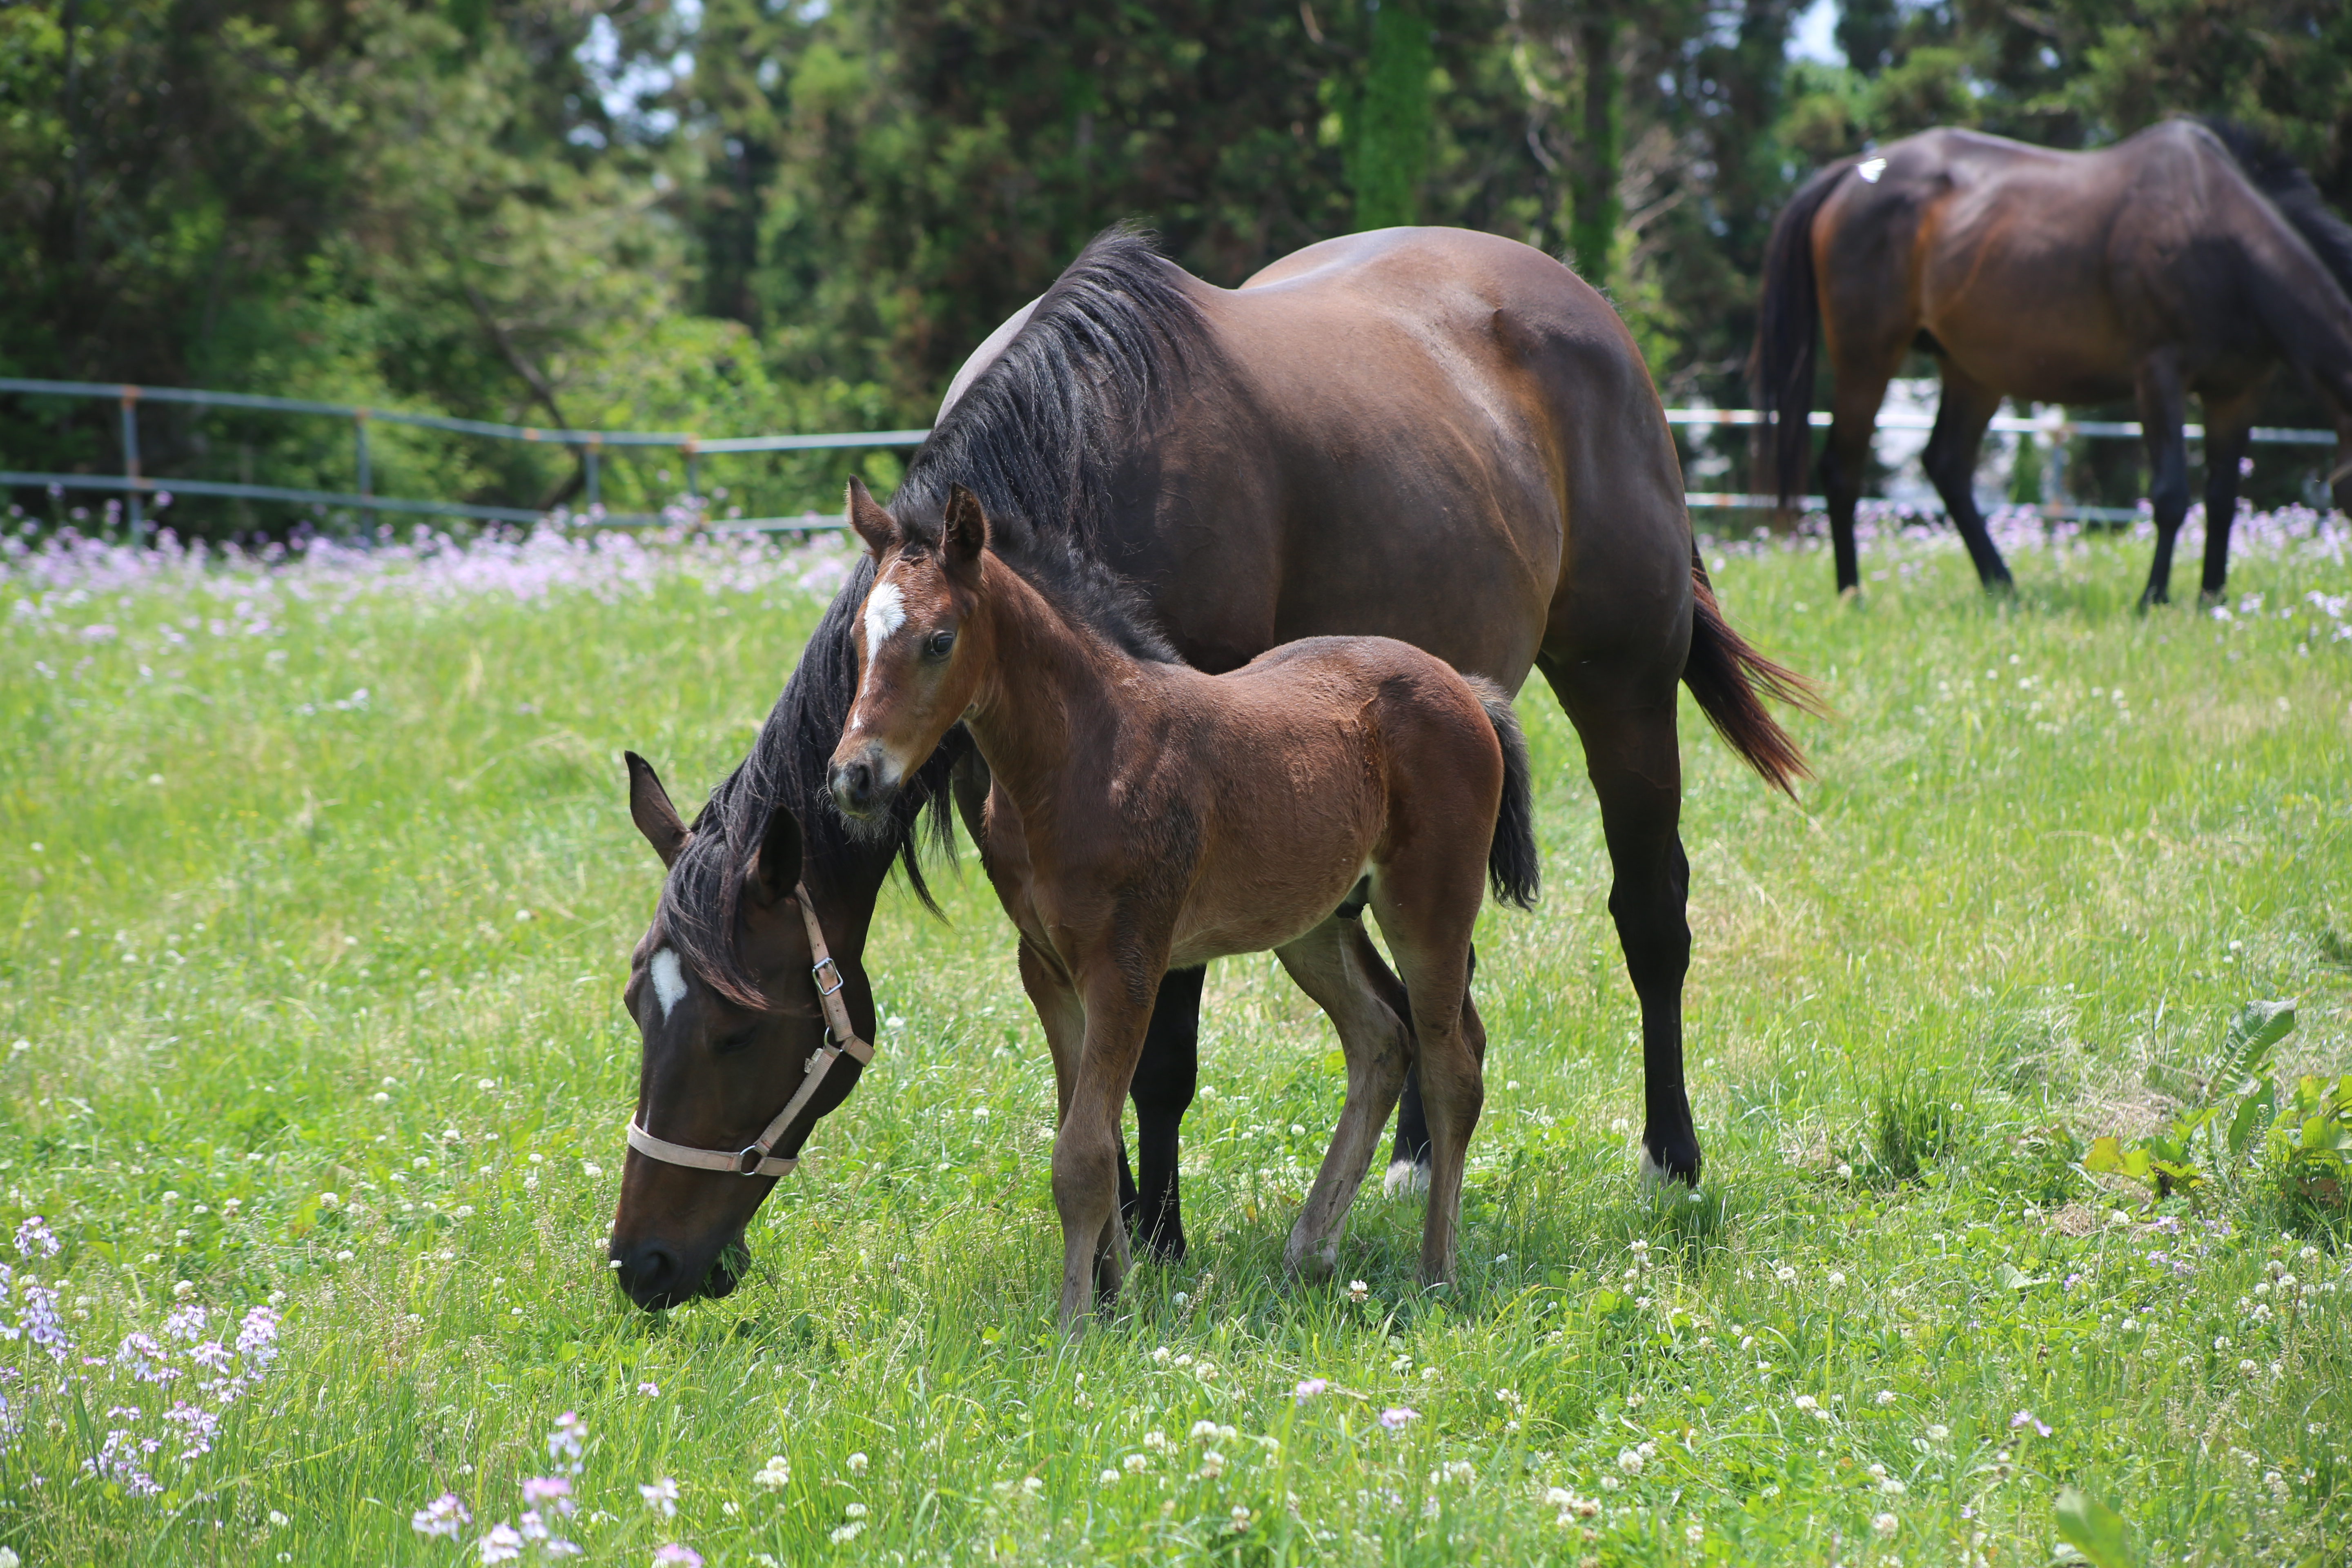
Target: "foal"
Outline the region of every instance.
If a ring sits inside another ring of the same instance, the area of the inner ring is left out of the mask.
[[[878,563],[858,630],[859,690],[830,769],[835,802],[852,818],[873,819],[959,720],[967,725],[992,777],[981,837],[987,873],[1020,932],[1019,970],[1052,1050],[1060,1110],[1051,1184],[1064,1231],[1063,1323],[1117,1293],[1129,1260],[1118,1208],[1119,1119],[1161,978],[1172,967],[1268,949],[1337,1026],[1347,1061],[1347,1096],[1329,1149],[1285,1249],[1286,1267],[1318,1279],[1334,1269],[1339,1233],[1411,1060],[1418,1068],[1433,1144],[1420,1270],[1431,1283],[1450,1278],[1466,1146],[1482,1106],[1483,1029],[1469,994],[1472,930],[1489,876],[1498,896],[1527,906],[1538,882],[1524,741],[1504,692],[1403,643],[1383,638],[1316,638],[1279,647],[1230,674],[1211,677],[1178,661],[1128,616],[1118,585],[1044,545],[1007,564],[976,497],[955,486],[939,523],[899,522],[852,481],[849,516]],[[1402,988],[1382,970],[1360,919],[1369,902],[1389,941]]]

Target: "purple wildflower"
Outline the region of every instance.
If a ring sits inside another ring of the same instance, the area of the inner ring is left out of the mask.
[[[14,1237],[15,1248],[20,1257],[55,1257],[60,1249],[60,1243],[40,1215],[27,1216],[16,1228]]]
[[[2038,1419],[2031,1410],[2021,1408],[2011,1416],[2009,1426],[2012,1431],[2030,1426],[2042,1436],[2046,1437],[2052,1436],[2053,1428]]]
[[[674,1542],[656,1547],[652,1559],[654,1568],[703,1568],[703,1557],[689,1547]]]
[[[572,1484],[569,1479],[562,1477],[526,1478],[521,1483],[522,1497],[527,1506],[535,1510],[551,1502],[560,1513],[569,1516],[575,1510],[575,1504],[571,1496]]]
[[[586,1427],[575,1413],[567,1410],[558,1417],[556,1426],[548,1436],[547,1446],[551,1459],[557,1462],[557,1468],[568,1469],[568,1473],[574,1475],[581,1473]],[[562,1462],[568,1459],[568,1467]]]
[[[454,1539],[473,1518],[463,1503],[454,1493],[446,1493],[412,1515],[412,1528],[416,1533],[430,1538],[443,1537]]]
[[[675,1517],[677,1512],[677,1485],[673,1479],[663,1477],[652,1485],[640,1485],[637,1489],[648,1507],[657,1510],[665,1518]]]
[[[1324,1393],[1328,1386],[1328,1380],[1319,1377],[1301,1380],[1294,1387],[1294,1402],[1302,1405],[1311,1399]]]
[[[1401,1430],[1410,1422],[1419,1418],[1419,1413],[1408,1407],[1398,1406],[1383,1409],[1378,1418],[1380,1425],[1385,1429],[1391,1431]]]
[[[520,1558],[524,1545],[523,1537],[509,1524],[502,1521],[490,1528],[478,1543],[480,1562],[485,1565],[510,1562]]]

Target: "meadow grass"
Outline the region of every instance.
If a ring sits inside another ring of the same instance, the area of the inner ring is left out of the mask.
[[[2094,540],[2018,552],[2015,600],[1988,603],[1949,542],[1875,542],[1864,600],[1840,604],[1817,548],[1709,545],[1727,610],[1761,646],[1817,679],[1835,716],[1791,719],[1820,775],[1792,805],[1744,772],[1685,702],[1689,1067],[1707,1165],[1698,1195],[1637,1184],[1638,1017],[1610,919],[1599,826],[1572,731],[1536,685],[1519,701],[1536,758],[1547,887],[1538,914],[1486,913],[1478,997],[1492,1041],[1454,1287],[1415,1288],[1419,1201],[1367,1190],[1328,1288],[1286,1283],[1278,1249],[1339,1106],[1336,1039],[1265,957],[1213,967],[1200,1098],[1185,1125],[1186,1262],[1139,1268],[1108,1324],[1073,1343],[1053,1321],[1060,1249],[1047,1190],[1051,1077],[1001,918],[976,872],[940,877],[946,924],[892,891],[871,944],[882,1055],[751,1227],[754,1267],[734,1296],[652,1317],[619,1300],[604,1259],[638,1044],[617,998],[658,877],[625,810],[621,748],[651,756],[683,805],[740,757],[839,568],[825,550],[539,544],[207,567],[102,552],[15,559],[0,593],[0,1226],[20,1238],[0,1339],[0,1540],[26,1563],[474,1563],[503,1552],[525,1478],[562,1475],[578,1510],[539,1517],[595,1562],[646,1563],[673,1542],[711,1563],[1066,1561],[2032,1563],[2053,1559],[2062,1484],[2114,1502],[2147,1563],[2341,1562],[2350,1539],[2344,1226],[2255,1170],[2155,1207],[2079,1170],[2090,1136],[2153,1126],[2250,997],[2296,997],[2289,1069],[2352,1068],[2351,655],[2341,541],[2242,556],[2226,619],[2186,605],[2133,614],[2145,546]],[[207,1392],[190,1354],[270,1305],[278,1345],[205,1353],[257,1380]],[[435,1536],[412,1519],[446,1492],[470,1521]]]

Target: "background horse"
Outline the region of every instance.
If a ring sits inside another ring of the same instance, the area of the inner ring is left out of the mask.
[[[2150,457],[2158,542],[2142,605],[2167,600],[2173,549],[2189,499],[2183,419],[2188,394],[2203,400],[2207,468],[2204,595],[2221,593],[2244,449],[2261,390],[2281,359],[2305,374],[2336,413],[2339,464],[2330,476],[2337,506],[2352,510],[2352,230],[2327,212],[2304,173],[2236,132],[2179,119],[2098,153],[2055,152],[1961,130],[1933,130],[1818,173],[1780,215],[1769,243],[1755,365],[1780,504],[1791,505],[1809,469],[1817,330],[1824,334],[1834,384],[1832,423],[1821,463],[1841,592],[1859,585],[1853,526],[1876,415],[1888,381],[1915,345],[1936,354],[1944,386],[1937,418],[1922,460],[1988,589],[2011,582],[1976,504],[1971,486],[1983,435],[2003,395],[2063,405],[2136,398]]]
[[[1191,669],[1142,625],[1116,577],[1032,531],[1012,531],[1013,552],[992,548],[990,521],[971,492],[956,486],[941,519],[893,518],[852,480],[849,516],[876,559],[875,582],[860,619],[860,686],[829,774],[835,801],[854,820],[875,816],[961,721],[992,773],[979,837],[987,873],[1020,933],[1020,973],[1050,1044],[1058,1096],[1051,1183],[1066,1240],[1060,1316],[1065,1326],[1117,1292],[1129,1264],[1117,1177],[1120,1118],[1161,980],[1171,966],[1269,950],[1338,1028],[1347,1066],[1347,1095],[1325,1159],[1286,1247],[1286,1267],[1317,1279],[1330,1276],[1349,1210],[1411,1062],[1423,1087],[1433,1145],[1420,1272],[1425,1284],[1451,1279],[1465,1151],[1483,1104],[1484,1030],[1470,995],[1472,931],[1490,879],[1498,898],[1529,908],[1538,878],[1526,746],[1507,694],[1394,638],[1321,637],[1284,645],[1221,677]],[[1399,971],[1391,982],[1360,918],[1370,905]]]
[[[1510,240],[1467,231],[1400,228],[1328,241],[1285,258],[1230,292],[1192,279],[1124,231],[1098,237],[971,374],[909,466],[892,504],[908,516],[939,510],[951,481],[970,484],[990,513],[1055,536],[1137,584],[1145,610],[1182,659],[1205,672],[1231,670],[1276,645],[1318,635],[1389,635],[1512,690],[1539,669],[1580,731],[1616,879],[1610,902],[1643,1013],[1646,1163],[1686,1181],[1701,1167],[1683,1078],[1681,989],[1688,961],[1687,862],[1679,841],[1678,681],[1767,780],[1790,788],[1803,763],[1758,695],[1798,689],[1724,624],[1693,547],[1675,448],[1638,350],[1609,305],[1555,260]],[[877,823],[850,825],[829,804],[826,768],[856,691],[856,626],[874,578],[862,559],[820,623],[751,751],[687,828],[647,769],[633,769],[632,812],[670,868],[629,993],[645,1040],[639,1122],[677,1144],[734,1149],[787,1099],[823,1037],[804,934],[778,911],[799,874],[842,973],[852,1020],[870,1035],[873,1000],[860,959],[879,886],[897,859],[920,894],[917,820],[928,802],[943,834],[950,795],[972,814],[985,792],[984,768],[955,731]],[[630,1154],[610,1249],[633,1299],[652,1305],[731,1285],[730,1249],[772,1183],[681,1169]],[[1195,1083],[1200,967],[1165,978],[1134,1081],[1143,1181],[1133,1221],[1157,1251],[1181,1256],[1176,1131]],[[843,1064],[775,1146],[786,1157],[856,1077]]]

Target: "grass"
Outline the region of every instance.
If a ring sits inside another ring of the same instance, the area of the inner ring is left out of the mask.
[[[1073,1344],[1055,1331],[1049,1069],[982,879],[945,878],[949,925],[889,895],[869,954],[886,1020],[879,1063],[752,1226],[752,1273],[736,1296],[651,1318],[618,1301],[603,1260],[638,1048],[617,996],[658,869],[625,813],[620,748],[652,756],[683,801],[740,757],[818,610],[810,558],[706,548],[341,557],[295,570],[16,562],[0,594],[0,1224],[41,1215],[63,1246],[21,1258],[0,1331],[26,1321],[28,1277],[53,1289],[70,1354],[1,1339],[0,1539],[26,1563],[471,1563],[571,1411],[587,1429],[567,1534],[595,1562],[645,1563],[674,1542],[712,1563],[1051,1561],[2030,1563],[2053,1560],[2062,1484],[2115,1502],[2147,1563],[2336,1562],[2347,1550],[2352,1392],[2342,1226],[2248,1172],[2197,1209],[2098,1186],[2076,1163],[2091,1135],[2146,1130],[2249,997],[2298,997],[2291,1069],[2350,1067],[2352,645],[2304,594],[2352,588],[2340,550],[2274,549],[2241,559],[2231,616],[2131,612],[2144,547],[2100,541],[2021,553],[2016,600],[1989,605],[1949,543],[1874,543],[1865,600],[1839,605],[1817,549],[1710,547],[1728,609],[1764,647],[1819,678],[1838,716],[1797,723],[1821,776],[1795,806],[1769,794],[1685,711],[1694,957],[1686,1000],[1694,1097],[1709,1161],[1701,1195],[1653,1197],[1634,1181],[1638,1018],[1610,921],[1598,825],[1572,733],[1537,687],[1521,702],[1538,764],[1547,892],[1537,916],[1488,911],[1479,976],[1493,1046],[1455,1289],[1416,1290],[1417,1201],[1362,1198],[1332,1289],[1285,1284],[1277,1253],[1339,1098],[1335,1039],[1265,958],[1212,970],[1201,1098],[1186,1125],[1189,1261],[1138,1270],[1113,1323]],[[193,1383],[137,1384],[115,1347],[199,1305],[208,1335],[267,1301],[282,1310],[281,1353],[194,1457],[84,1466],[152,1434]],[[419,1534],[411,1515],[449,1491],[472,1515],[457,1539]],[[637,1490],[674,1478],[674,1517]]]

